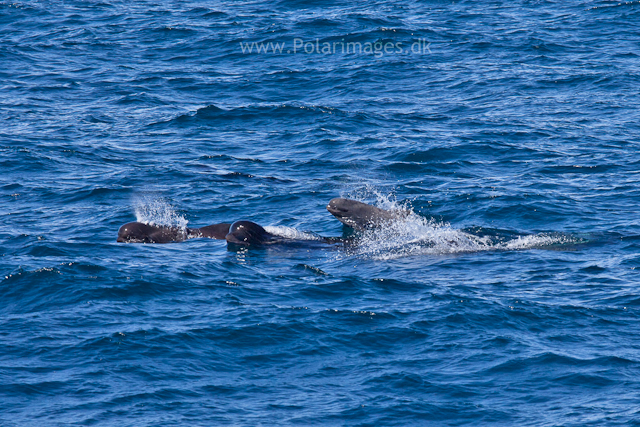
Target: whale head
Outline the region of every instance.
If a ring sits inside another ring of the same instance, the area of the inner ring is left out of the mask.
[[[399,218],[406,217],[408,211],[388,211],[354,200],[342,198],[333,198],[327,206],[327,210],[344,224],[357,230],[362,230],[377,227]]]
[[[132,222],[122,225],[118,232],[117,242],[128,243],[153,243],[153,242],[150,236],[158,228],[150,225],[138,222]]]
[[[228,243],[229,244],[241,246],[260,245],[266,243],[274,237],[262,227],[254,222],[248,221],[236,221],[229,227],[229,231],[225,238]]]

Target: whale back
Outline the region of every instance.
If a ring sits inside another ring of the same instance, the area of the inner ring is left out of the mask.
[[[154,225],[146,224],[139,222],[131,222],[120,227],[118,234],[117,242],[132,243],[161,243],[180,242],[186,240],[187,236],[188,230],[175,227],[158,226]]]
[[[200,237],[216,239],[220,240],[224,240],[226,236],[229,232],[231,224],[229,223],[221,223],[219,224],[215,224],[195,229],[190,230],[194,237]]]

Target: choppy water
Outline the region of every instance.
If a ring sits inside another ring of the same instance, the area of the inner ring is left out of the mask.
[[[640,3],[635,1],[346,2],[122,2],[0,1],[0,425],[5,426],[80,425],[192,426],[199,425],[634,425],[640,423],[640,346],[639,337],[640,197],[639,93],[640,81]],[[329,199],[342,195],[382,206],[412,208],[413,215],[382,230],[365,232],[350,248],[314,244],[231,251],[220,241],[200,239],[165,246],[115,243],[119,225],[136,220],[193,227],[247,218],[291,237],[339,236],[349,232],[324,209]],[[363,52],[342,51],[339,43],[361,43]],[[283,52],[256,52],[258,46],[283,46]],[[331,53],[316,53],[328,43]]]

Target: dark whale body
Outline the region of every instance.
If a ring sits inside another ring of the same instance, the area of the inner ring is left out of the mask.
[[[124,225],[119,229],[117,242],[132,243],[162,243],[181,242],[191,238],[198,238],[200,237],[224,240],[231,224],[227,223],[221,223],[199,228],[185,228],[161,226],[147,224],[139,222],[132,222]]]

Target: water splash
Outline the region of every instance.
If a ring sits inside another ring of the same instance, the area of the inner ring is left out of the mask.
[[[511,237],[500,236],[496,233],[479,235],[466,231],[453,228],[450,224],[421,216],[416,214],[409,203],[399,203],[393,198],[373,191],[377,199],[375,204],[382,209],[409,211],[409,216],[400,216],[396,219],[387,223],[383,227],[367,230],[358,235],[353,245],[349,246],[348,253],[353,255],[382,260],[418,255],[438,255],[496,250],[523,250],[575,243],[580,242],[577,238],[559,233],[544,233],[532,235],[522,235],[514,233]]]
[[[147,224],[161,226],[176,227],[186,229],[188,221],[185,217],[177,212],[175,207],[166,199],[149,196],[142,196],[134,200],[135,212],[137,221]]]
[[[382,209],[392,211],[396,210],[401,211],[411,211],[412,207],[409,201],[400,203],[393,192],[385,193],[378,188],[370,184],[364,184],[361,188],[341,194],[342,197],[360,201],[364,201],[368,200],[375,199],[374,205]]]

